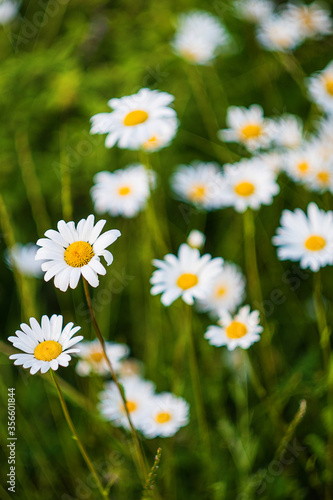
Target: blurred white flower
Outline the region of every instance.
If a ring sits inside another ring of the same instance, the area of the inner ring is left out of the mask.
[[[7,0],[3,0],[0,4],[0,25],[5,25],[11,22],[16,16],[18,12],[19,8],[19,3],[15,1]]]
[[[260,335],[263,330],[263,327],[259,325],[259,311],[250,311],[250,306],[247,305],[241,308],[235,316],[231,316],[229,312],[225,311],[222,311],[218,323],[220,326],[213,325],[208,327],[208,329],[204,336],[212,346],[227,346],[228,350],[233,351],[237,346],[247,350],[254,342],[260,341]]]
[[[315,165],[318,161],[317,152],[315,148],[312,143],[304,143],[302,147],[285,155],[284,160],[284,167],[286,172],[290,178],[297,182],[305,182],[309,177]]]
[[[302,43],[303,37],[297,23],[284,12],[279,15],[273,15],[267,19],[258,27],[256,35],[259,42],[263,48],[270,51],[287,52],[292,50]]]
[[[76,366],[76,372],[81,376],[87,376],[93,373],[101,375],[109,375],[110,372],[106,361],[103,352],[101,345],[98,339],[91,341],[85,341],[80,344],[80,353],[78,354],[79,360]],[[105,342],[105,349],[108,357],[111,362],[113,368],[116,372],[120,369],[122,359],[128,356],[129,352],[129,348],[124,344],[120,344],[112,342]]]
[[[298,30],[304,38],[313,38],[322,35],[331,34],[333,25],[329,10],[325,8],[320,4],[314,1],[311,5],[295,4],[289,3],[286,10],[286,15],[297,24]]]
[[[283,210],[280,222],[281,226],[277,230],[277,235],[272,238],[273,244],[278,247],[277,252],[280,260],[300,261],[300,268],[309,268],[315,272],[327,265],[333,265],[333,212],[321,210],[315,203],[310,203],[307,208],[307,214],[300,209],[297,209],[293,212],[289,210]]]
[[[105,141],[105,147],[110,148],[117,144],[119,148],[138,150],[141,149],[143,144],[155,136],[164,136],[175,132],[175,127],[176,111],[168,106],[173,102],[174,97],[168,93],[146,88],[142,88],[137,94],[120,98],[114,98],[108,101],[108,105],[114,110],[110,113],[101,113],[94,115],[91,119],[92,126],[90,132],[92,134],[108,134]]]
[[[272,120],[271,125],[271,133],[274,144],[281,147],[289,149],[294,149],[300,147],[302,142],[303,124],[301,119],[294,115],[286,114]]]
[[[202,249],[204,245],[206,240],[206,236],[201,231],[193,229],[189,234],[187,238],[187,244],[193,248]]]
[[[240,17],[249,21],[253,23],[259,23],[263,22],[272,15],[274,8],[274,3],[269,0],[239,0],[234,3],[236,10]]]
[[[280,152],[276,151],[272,151],[268,152],[260,153],[256,158],[262,163],[264,167],[269,169],[270,170],[271,170],[275,177],[276,177],[283,168],[284,164],[284,154]]]
[[[325,69],[317,73],[312,76],[307,80],[310,97],[313,101],[317,104],[326,112],[330,114],[333,113],[333,61],[331,61],[326,67]]]
[[[10,268],[14,267],[23,275],[29,277],[33,277],[38,278],[42,277],[43,273],[41,266],[41,262],[36,261],[35,259],[38,248],[38,246],[32,243],[29,243],[25,245],[18,243],[12,247],[5,252],[5,256],[7,264]]]
[[[219,48],[228,42],[229,37],[224,27],[221,23],[219,19],[207,12],[201,11],[194,11],[186,14],[182,14],[179,18],[177,30],[174,39],[171,44],[176,54],[177,54],[187,61],[193,64],[205,65],[211,62],[216,55]]]
[[[168,118],[168,126],[163,132],[155,133],[141,144],[141,149],[147,152],[155,152],[160,150],[168,146],[174,138],[177,132],[178,126],[178,118]]]
[[[178,255],[168,254],[164,257],[164,260],[153,260],[153,264],[159,269],[155,270],[149,282],[153,285],[150,291],[152,295],[162,294],[161,301],[163,305],[168,306],[178,298],[182,297],[183,301],[191,306],[194,302],[194,299],[204,299],[211,289],[215,276],[222,270],[223,258],[213,258],[208,254],[201,256],[198,249],[194,249],[186,244],[182,244],[179,248]]]

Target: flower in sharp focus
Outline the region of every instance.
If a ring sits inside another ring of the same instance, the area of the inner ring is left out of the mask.
[[[272,15],[274,8],[274,3],[269,0],[238,0],[235,4],[238,16],[250,22],[255,23],[263,22]]]
[[[331,34],[333,25],[329,10],[318,3],[314,2],[309,5],[302,5],[288,4],[286,11],[286,13],[290,19],[294,21],[299,31],[304,38],[313,38],[318,36]]]
[[[224,189],[222,194],[224,206],[228,207],[231,206],[238,212],[243,212],[249,207],[254,210],[259,209],[261,205],[270,205],[275,195],[279,193],[279,186],[276,181],[274,172],[266,167],[257,157],[249,160],[244,160],[232,165],[226,165],[224,171]]]
[[[9,359],[15,359],[14,365],[23,365],[23,368],[30,368],[30,373],[34,374],[40,370],[42,374],[46,372],[50,369],[57,370],[59,366],[67,367],[71,358],[70,354],[79,352],[79,348],[73,348],[73,346],[82,340],[83,336],[73,336],[81,327],[73,327],[74,323],[68,323],[63,329],[63,316],[59,315],[54,315],[50,318],[44,315],[41,320],[40,325],[35,318],[30,318],[30,326],[24,323],[20,325],[21,330],[16,330],[16,336],[9,337],[8,340],[17,348],[24,352],[24,354],[12,354]]]
[[[36,244],[30,243],[23,245],[18,243],[7,250],[5,255],[8,266],[12,268],[16,268],[23,276],[39,278],[44,274],[41,268],[41,262],[36,261],[35,259],[38,248]]]
[[[146,438],[154,438],[158,436],[163,437],[172,437],[182,427],[186,426],[189,422],[189,405],[183,398],[174,396],[173,394],[165,392],[154,396],[151,400],[150,404],[140,424],[140,430]]]
[[[114,110],[110,113],[101,113],[94,115],[91,119],[92,126],[90,132],[92,134],[108,134],[104,145],[108,148],[112,148],[117,142],[118,147],[128,149],[139,150],[145,142],[150,140],[153,136],[163,136],[174,131],[176,115],[176,111],[168,106],[175,100],[173,96],[165,92],[143,88],[136,94],[119,98],[114,98],[108,101],[108,105]]]
[[[119,380],[124,390],[127,404],[127,408],[134,427],[138,428],[154,394],[154,383],[134,376]],[[116,426],[120,426],[129,429],[129,425],[123,401],[120,395],[118,388],[114,382],[109,382],[105,385],[105,389],[99,394],[100,402],[99,408],[102,415],[105,419],[111,421]]]
[[[190,247],[199,249],[199,250],[203,248],[204,245],[206,240],[206,236],[201,231],[193,229],[189,234],[187,238],[187,243]]]
[[[300,209],[297,209],[293,212],[289,210],[283,210],[280,222],[281,226],[277,229],[277,233],[272,240],[274,245],[278,247],[277,252],[280,260],[300,261],[300,268],[309,268],[315,272],[327,265],[333,265],[333,212],[321,210],[315,203],[310,203],[307,208],[307,214]]]
[[[245,294],[245,279],[242,273],[236,265],[225,262],[220,273],[215,276],[210,292],[205,299],[198,301],[198,309],[203,312],[210,312],[218,316],[220,310],[234,311],[242,302]]]
[[[112,173],[106,171],[96,174],[94,178],[95,185],[91,188],[91,194],[94,204],[95,211],[98,213],[108,213],[112,216],[116,216],[120,215],[128,218],[135,217],[140,211],[144,209],[149,198],[152,181],[151,176],[144,166],[140,164],[133,164],[122,170],[117,170]]]
[[[326,67],[325,69],[313,75],[307,80],[310,97],[314,102],[320,106],[323,110],[329,114],[333,113],[333,61],[331,61]]]
[[[150,291],[152,295],[162,294],[161,301],[167,307],[178,298],[182,297],[183,301],[191,306],[194,302],[194,299],[204,299],[210,291],[212,284],[216,275],[222,270],[223,258],[213,258],[208,254],[201,256],[198,249],[194,249],[186,244],[182,244],[179,248],[178,255],[168,254],[164,257],[164,260],[153,260],[153,264],[159,269],[155,270],[149,282],[153,285]]]
[[[7,0],[5,0],[0,3],[0,25],[5,25],[11,22],[16,16],[18,12],[19,7],[19,3],[15,1]]]
[[[228,350],[234,350],[237,346],[247,350],[254,342],[260,341],[260,335],[263,330],[263,327],[259,325],[259,311],[254,311],[250,312],[250,306],[247,305],[241,308],[236,315],[232,316],[226,311],[221,311],[219,320],[218,322],[219,326],[212,325],[208,327],[208,329],[204,336],[212,346],[227,346]]]
[[[106,248],[114,242],[120,235],[120,230],[110,230],[101,235],[100,234],[106,222],[105,220],[100,220],[95,224],[94,215],[90,215],[85,219],[80,220],[76,228],[73,221],[67,223],[62,220],[57,223],[58,231],[52,230],[45,231],[46,238],[38,239],[37,245],[41,247],[37,252],[36,260],[46,260],[42,264],[42,269],[45,273],[44,280],[48,281],[54,278],[54,285],[62,291],[66,291],[70,285],[73,290],[77,285],[81,275],[85,278],[92,287],[97,287],[99,283],[98,274],[103,275],[107,273],[99,258],[103,256],[108,266],[113,262],[113,255]]]
[[[218,131],[218,137],[225,142],[237,142],[244,145],[250,152],[262,148],[267,148],[271,142],[271,120],[265,119],[264,116],[262,107],[253,103],[249,108],[232,106],[227,109],[226,123],[229,128]]]
[[[93,373],[101,375],[108,375],[110,372],[106,361],[103,352],[101,345],[98,339],[91,341],[85,341],[80,344],[80,353],[78,354],[79,360],[76,366],[76,372],[81,376],[87,376]],[[117,372],[121,365],[122,359],[128,356],[129,352],[128,346],[112,342],[105,342],[105,350],[114,370]]]
[[[271,51],[284,52],[290,52],[303,42],[303,37],[297,24],[289,17],[288,13],[283,12],[281,15],[273,15],[258,26],[256,35],[258,41],[264,49]]]
[[[214,163],[207,163],[196,161],[189,165],[180,165],[172,176],[170,181],[172,189],[176,196],[185,201],[205,210],[215,210],[222,207],[221,198],[221,193],[223,182],[222,172],[219,166]]]
[[[272,124],[271,132],[273,141],[275,145],[285,148],[290,149],[294,149],[300,147],[302,142],[302,136],[303,124],[300,118],[296,116],[288,114],[286,114],[276,119],[272,120],[271,126]]]
[[[191,64],[206,65],[212,61],[220,48],[228,42],[229,37],[224,27],[219,20],[219,19],[207,12],[201,11],[194,11],[186,14],[182,14],[179,19],[177,31],[171,44],[175,53]]]

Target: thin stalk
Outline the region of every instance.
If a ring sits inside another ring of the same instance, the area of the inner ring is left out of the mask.
[[[98,339],[101,345],[103,352],[103,354],[107,364],[113,380],[117,387],[121,397],[126,415],[130,428],[132,435],[137,454],[139,465],[139,472],[142,480],[145,479],[148,472],[146,461],[142,450],[140,444],[137,434],[136,430],[133,425],[128,409],[127,403],[123,387],[120,383],[109,358],[106,352],[105,346],[105,342],[100,331],[95,315],[92,304],[91,298],[87,281],[83,278],[84,289],[85,295],[87,302],[92,322]]]
[[[58,383],[55,375],[52,369],[51,372],[51,376],[53,380],[57,390],[62,408],[65,417],[69,427],[73,434],[78,444],[81,453],[85,461],[95,480],[100,493],[103,498],[108,498],[108,496],[102,485],[95,469],[81,441],[78,435],[74,425],[69,414],[67,406],[60,387]]]
[[[329,363],[330,355],[330,343],[329,339],[330,335],[330,331],[327,323],[325,311],[325,306],[323,301],[321,280],[320,271],[313,273],[313,291],[316,315],[318,327],[320,338],[320,345],[322,350],[324,365],[325,369],[327,369]]]

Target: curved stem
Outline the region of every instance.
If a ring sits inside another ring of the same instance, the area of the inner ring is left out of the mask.
[[[140,444],[135,427],[134,427],[129,413],[126,399],[123,387],[120,383],[109,358],[106,352],[105,346],[105,342],[103,338],[98,325],[96,319],[92,304],[91,298],[87,281],[83,278],[84,290],[85,294],[91,318],[97,337],[101,345],[103,352],[103,354],[107,364],[113,380],[117,387],[121,397],[126,415],[130,428],[137,453],[139,464],[139,473],[143,481],[148,473],[148,471],[145,458],[142,450]]]
[[[56,387],[64,415],[69,427],[75,438],[78,444],[81,453],[84,459],[96,482],[98,488],[103,498],[108,498],[108,496],[102,485],[95,469],[81,441],[77,433],[74,425],[69,414],[67,406],[60,387],[57,380],[53,370],[50,370],[52,378]]]

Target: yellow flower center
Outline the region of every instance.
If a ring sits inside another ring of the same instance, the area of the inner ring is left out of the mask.
[[[251,183],[246,181],[242,182],[241,182],[234,186],[234,190],[237,195],[245,197],[249,196],[253,194],[255,190],[255,186]]]
[[[89,357],[90,357],[91,361],[96,363],[100,363],[103,359],[104,357],[102,352],[100,351],[94,351],[96,352],[92,352]]]
[[[49,340],[41,342],[37,345],[34,351],[34,355],[36,359],[46,361],[50,361],[57,358],[61,353],[62,351],[62,347],[60,343],[55,341]]]
[[[127,409],[129,413],[130,413],[136,410],[137,406],[137,404],[133,401],[127,401],[126,404]]]
[[[247,328],[243,323],[236,321],[232,321],[228,327],[226,329],[226,334],[229,338],[233,339],[237,339],[243,337],[247,332]]]
[[[148,118],[149,116],[147,112],[142,110],[136,110],[129,112],[125,117],[123,121],[124,125],[127,126],[135,126],[145,122]]]
[[[319,251],[323,249],[326,245],[326,240],[322,237],[317,235],[313,235],[309,237],[305,241],[304,245],[307,250],[314,251]]]
[[[326,86],[326,89],[328,93],[332,96],[333,96],[333,79],[332,77],[328,77],[328,79],[327,77],[325,82]]]
[[[149,149],[158,145],[158,138],[157,136],[153,136],[143,143],[143,149]]]
[[[246,140],[254,138],[258,138],[262,133],[262,128],[260,125],[256,124],[247,124],[241,129],[241,133],[244,139]]]
[[[198,282],[198,278],[195,274],[189,273],[184,273],[179,276],[177,280],[177,286],[182,289],[185,290],[195,286]]]
[[[156,415],[155,419],[157,423],[162,424],[166,423],[171,420],[171,414],[168,412],[161,412]]]
[[[217,288],[215,294],[217,298],[219,298],[223,297],[226,294],[227,288],[222,286]]]
[[[298,169],[301,174],[303,174],[307,172],[308,172],[309,168],[309,166],[307,162],[303,161],[304,162],[299,163],[297,166]]]
[[[66,249],[64,255],[65,262],[72,267],[82,267],[87,264],[88,264],[94,255],[93,249],[91,245],[87,242],[82,241],[78,241],[69,245]]]
[[[118,194],[121,196],[126,196],[131,193],[131,188],[127,186],[123,186],[118,189]]]
[[[317,180],[323,184],[328,184],[330,180],[330,176],[328,172],[322,171],[317,174]]]
[[[200,185],[195,185],[191,190],[189,194],[189,198],[193,201],[195,202],[199,202],[202,201],[207,191],[206,186]]]

